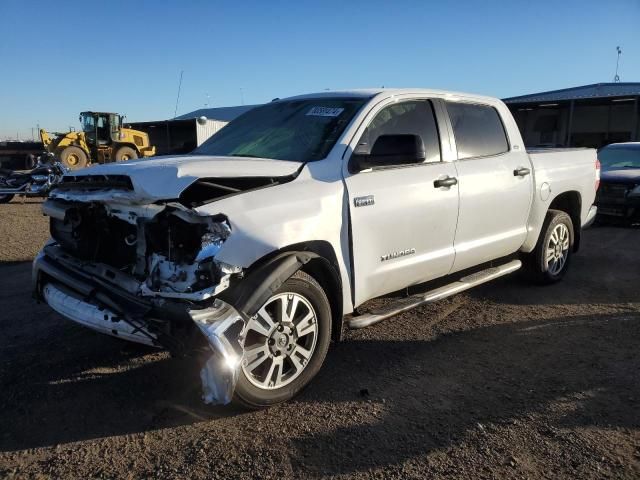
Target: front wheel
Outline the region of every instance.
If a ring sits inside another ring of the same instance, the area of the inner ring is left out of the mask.
[[[245,353],[234,395],[234,401],[243,406],[251,408],[262,408],[291,399],[309,383],[321,368],[327,353],[331,336],[331,311],[329,302],[321,286],[309,274],[299,271],[285,282],[281,287],[261,308],[255,316],[250,319],[245,330]]]
[[[538,243],[533,251],[524,257],[524,272],[531,280],[541,284],[550,284],[560,281],[564,276],[569,267],[574,241],[574,231],[572,219],[566,212],[555,210],[549,210],[545,219]]]

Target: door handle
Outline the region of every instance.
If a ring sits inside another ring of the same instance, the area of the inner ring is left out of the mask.
[[[516,176],[523,177],[530,174],[530,169],[525,167],[520,167],[516,169],[515,169],[513,173],[515,177]]]
[[[450,187],[457,184],[458,182],[456,178],[447,176],[445,178],[437,180],[434,181],[434,187],[437,188],[446,187]]]

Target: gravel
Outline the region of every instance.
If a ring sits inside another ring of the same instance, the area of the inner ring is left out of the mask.
[[[165,352],[130,344],[98,334],[66,321],[30,297],[30,261],[47,237],[47,221],[40,215],[39,202],[13,203],[0,208],[0,478],[298,478],[302,477],[417,478],[640,478],[640,240],[640,229],[598,228],[585,232],[583,247],[562,284],[536,288],[513,276],[399,316],[368,329],[346,333],[344,342],[333,346],[318,377],[296,400],[267,410],[249,413],[229,407],[207,407],[202,401],[196,361],[172,359]]]

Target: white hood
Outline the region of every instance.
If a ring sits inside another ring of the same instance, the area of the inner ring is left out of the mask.
[[[126,175],[131,179],[135,192],[97,192],[87,194],[85,200],[96,200],[117,199],[133,201],[137,203],[178,198],[184,189],[200,178],[259,177],[280,177],[294,174],[300,168],[301,163],[290,161],[242,157],[222,157],[198,155],[169,156],[92,166],[69,174],[73,176],[112,175]],[[71,192],[53,190],[52,197],[69,199]],[[78,193],[74,192],[71,196],[78,199]]]

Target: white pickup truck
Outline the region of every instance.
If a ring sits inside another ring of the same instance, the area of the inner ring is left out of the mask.
[[[361,91],[327,92],[277,100],[254,109],[236,119],[191,154],[92,167],[66,175],[42,208],[50,217],[51,239],[33,262],[34,294],[63,316],[107,334],[176,351],[207,353],[201,374],[206,402],[226,403],[234,399],[249,407],[262,407],[290,399],[311,381],[323,363],[331,340],[339,340],[344,327],[362,328],[427,302],[434,301],[522,268],[538,284],[560,281],[580,243],[581,231],[597,213],[592,205],[599,180],[599,165],[594,150],[585,149],[527,152],[509,109],[498,99],[466,94],[417,89],[381,89]],[[365,301],[398,291],[410,293],[378,310],[366,310]]]

